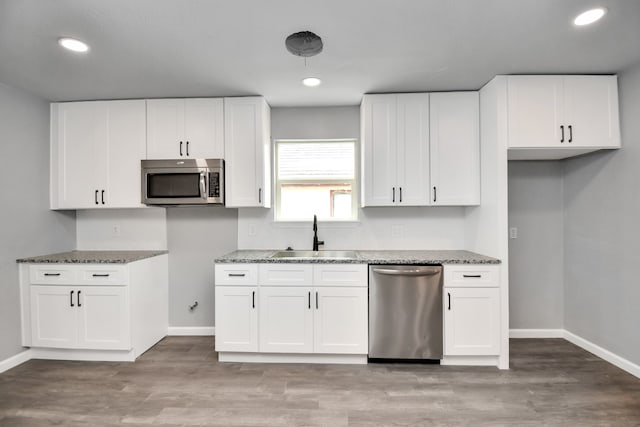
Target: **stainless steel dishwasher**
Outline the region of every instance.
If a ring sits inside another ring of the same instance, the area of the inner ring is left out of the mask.
[[[442,266],[426,265],[369,265],[369,359],[417,360],[441,360],[443,352],[442,294],[443,289]]]

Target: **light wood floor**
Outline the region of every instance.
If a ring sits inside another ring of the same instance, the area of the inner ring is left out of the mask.
[[[640,426],[640,380],[561,339],[511,339],[511,370],[502,372],[495,368],[449,367],[433,365],[372,364],[364,366],[329,365],[218,364],[211,337],[168,337],[133,363],[71,362],[32,360],[0,375],[0,426],[109,426],[113,425],[230,426],[616,426]]]

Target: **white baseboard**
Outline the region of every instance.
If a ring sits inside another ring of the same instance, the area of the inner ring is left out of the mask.
[[[510,329],[509,334],[509,338],[564,338],[566,330],[562,329]]]
[[[609,351],[587,340],[564,329],[510,329],[509,334],[510,338],[562,338],[616,366],[637,377],[640,378],[640,366]]]
[[[168,336],[215,336],[215,327],[168,327]]]
[[[639,378],[640,378],[640,366],[609,351],[577,335],[565,330],[564,338],[568,341],[590,352],[599,357]]]
[[[30,349],[21,352],[15,355],[4,360],[0,361],[0,374],[19,365],[28,361],[32,358]]]

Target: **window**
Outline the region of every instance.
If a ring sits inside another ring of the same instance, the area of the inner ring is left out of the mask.
[[[355,163],[355,140],[276,140],[275,148],[276,221],[307,221],[312,219],[314,214],[322,221],[348,221],[357,219],[357,196]]]

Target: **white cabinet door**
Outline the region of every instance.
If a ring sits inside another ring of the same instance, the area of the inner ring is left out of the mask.
[[[558,146],[566,142],[568,133],[563,140],[562,133],[569,131],[564,128],[563,103],[564,96],[562,76],[508,76],[508,119],[509,147],[541,147]]]
[[[617,80],[616,76],[565,76],[564,81],[565,107],[565,123],[567,127],[567,141],[573,147],[620,147],[620,139]]]
[[[92,208],[98,207],[99,193],[102,189],[103,179],[106,169],[105,150],[108,140],[108,121],[107,108],[105,102],[75,102],[52,104],[51,110],[52,130],[51,138],[52,168],[51,184],[52,188],[51,201],[51,208],[58,209]]]
[[[66,286],[50,286],[30,285],[31,314],[31,324],[32,346],[37,347],[64,348],[75,348],[78,340],[77,327],[77,296],[75,288]]]
[[[146,155],[146,117],[144,100],[111,101],[107,103],[108,125],[108,141],[104,161],[106,161],[105,182],[101,190],[105,190],[104,197],[100,193],[100,203],[104,198],[105,204],[99,206],[128,208],[137,207],[144,207],[141,203],[141,161]]]
[[[395,204],[397,153],[397,96],[393,94],[386,94],[382,95],[364,95],[361,107],[361,125],[363,166],[362,175],[362,206],[390,206]]]
[[[397,152],[395,200],[396,204],[404,206],[424,206],[429,205],[429,93],[417,93],[415,94],[397,94]]]
[[[185,100],[185,127],[184,134],[185,144],[183,153],[186,157],[195,158],[224,159],[224,103],[222,98],[194,98]]]
[[[476,356],[500,354],[500,317],[499,288],[444,288],[444,356],[463,355]]]
[[[270,156],[270,109],[263,97],[244,97],[242,98],[224,98],[224,137],[226,202],[227,207],[271,207]]]
[[[368,350],[368,297],[367,288],[361,287],[323,287],[315,288],[313,297],[314,311],[314,353],[345,354],[366,354]]]
[[[431,205],[476,205],[480,203],[479,113],[479,99],[478,92],[443,92],[430,94],[430,139],[431,159],[430,163]]]
[[[259,312],[260,326],[259,351],[267,353],[313,353],[313,318],[312,289],[308,287],[288,287],[262,286],[260,290],[260,307]]]
[[[130,332],[128,288],[123,286],[85,286],[76,288],[76,297],[78,317],[78,341],[77,348],[100,350],[129,350],[131,346]]]
[[[147,148],[146,159],[176,159],[185,156],[186,146],[184,138],[184,122],[185,118],[184,105],[184,99],[150,99],[146,101],[147,109]]]
[[[128,208],[141,207],[140,178],[140,160],[144,158],[145,148],[145,101],[95,101],[52,104],[51,112],[52,128],[51,143],[52,163],[51,186],[51,207],[55,209],[72,209],[118,207]]]
[[[210,158],[224,158],[224,104],[222,98],[188,98],[184,99],[147,99],[147,159]]]
[[[218,352],[225,351],[258,352],[258,306],[257,286],[215,286],[215,324],[216,328],[215,347]]]

